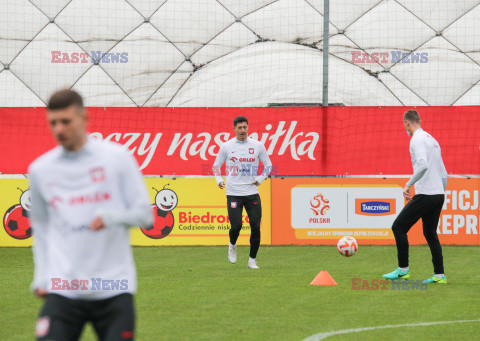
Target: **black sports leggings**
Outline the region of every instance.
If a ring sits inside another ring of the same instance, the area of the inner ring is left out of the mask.
[[[228,213],[231,226],[229,233],[231,244],[235,245],[239,236],[242,226],[242,219],[243,207],[245,207],[249,220],[251,229],[250,244],[250,257],[255,259],[260,245],[261,232],[260,234],[260,225],[262,214],[261,202],[259,194],[253,194],[255,195],[241,196],[227,196],[227,201]]]
[[[406,205],[394,221],[392,228],[395,238],[397,246],[399,267],[408,267],[409,263],[409,246],[407,233],[414,224],[421,218],[423,223],[423,233],[430,248],[435,274],[443,274],[444,272],[442,249],[436,232],[440,215],[444,201],[444,195],[424,195],[420,194],[414,196],[410,202]]]

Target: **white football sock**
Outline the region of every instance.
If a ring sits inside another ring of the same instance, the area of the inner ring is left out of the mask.
[[[252,261],[254,262],[255,260],[255,258],[253,258],[249,257],[249,262]]]
[[[405,273],[409,271],[409,267],[404,267],[406,268],[399,267],[400,270],[403,270],[401,271]]]
[[[440,279],[444,277],[444,274],[435,274],[435,277]]]

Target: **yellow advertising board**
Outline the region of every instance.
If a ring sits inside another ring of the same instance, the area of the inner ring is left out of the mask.
[[[32,232],[29,220],[27,216],[28,210],[28,204],[26,199],[29,197],[28,186],[28,179],[0,179],[0,214],[2,218],[2,225],[0,229],[0,247],[9,246],[16,246],[25,247],[33,245],[31,235]]]
[[[181,178],[177,179],[155,178],[146,180],[151,198],[156,220],[153,228],[149,231],[142,229],[131,229],[131,245],[145,246],[158,245],[228,245],[228,231],[230,227],[228,219],[225,191],[218,188],[214,179],[208,178]],[[261,244],[266,245],[271,245],[271,202],[270,179],[266,179],[259,188],[262,205]],[[250,228],[247,215],[244,209],[243,216],[243,228],[237,243],[241,245],[249,245]]]
[[[227,245],[230,225],[228,219],[225,191],[218,188],[214,179],[208,178],[180,178],[176,179],[162,178],[147,178],[146,182],[150,196],[155,219],[153,228],[131,228],[131,244],[138,246],[184,245]],[[0,212],[3,218],[3,225],[0,229],[0,246],[31,246],[32,242],[30,224],[27,216],[28,212],[28,183],[27,179],[0,179]],[[271,190],[270,179],[266,179],[259,188],[262,202],[262,221],[261,225],[262,245],[271,245]],[[238,245],[248,245],[250,232],[248,217],[244,210],[243,217],[243,228],[238,241]]]

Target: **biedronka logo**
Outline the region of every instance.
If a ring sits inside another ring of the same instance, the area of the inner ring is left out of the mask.
[[[159,191],[154,188],[157,192],[155,198],[155,202],[152,206],[154,221],[152,226],[142,226],[141,229],[145,236],[154,239],[161,239],[167,237],[173,229],[175,224],[175,220],[172,212],[176,207],[178,203],[178,196],[173,190],[164,188],[170,184],[166,184],[163,189]]]
[[[13,238],[21,240],[30,238],[32,234],[32,230],[30,222],[28,216],[31,206],[31,202],[30,189],[23,191],[19,188],[18,188],[22,193],[20,197],[19,202],[13,205],[5,212],[3,220],[4,228],[8,235]]]
[[[323,193],[318,193],[317,195],[313,197],[310,201],[310,208],[313,212],[314,216],[309,218],[309,223],[330,223],[330,218],[321,216],[325,216],[327,212],[330,208],[330,203],[328,199],[324,197]]]

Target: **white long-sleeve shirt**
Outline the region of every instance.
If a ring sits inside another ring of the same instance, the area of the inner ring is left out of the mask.
[[[436,140],[431,135],[420,128],[415,131],[410,141],[410,149],[412,165],[414,172],[414,174],[411,179],[407,182],[407,186],[415,185],[415,194],[424,194],[429,195],[444,194],[446,185],[447,172],[442,159],[440,146]]]
[[[272,164],[264,145],[260,142],[249,137],[244,141],[240,141],[235,137],[222,144],[216,158],[213,167],[213,173],[218,184],[223,181],[220,170],[224,162],[226,163],[226,171],[227,175],[226,182],[226,194],[234,196],[245,196],[254,194],[258,194],[258,187],[252,182],[257,181],[260,185],[268,176],[272,169]],[[259,168],[259,159],[264,167],[261,174],[257,175]]]
[[[32,223],[34,238],[33,250],[35,269],[32,290],[39,288],[71,298],[94,299],[102,299],[125,293],[134,293],[136,289],[136,272],[129,239],[129,226],[147,226],[153,223],[150,200],[142,175],[134,158],[121,146],[114,143],[97,141],[89,137],[86,144],[77,152],[70,152],[59,145],[38,158],[29,166],[29,173],[31,193],[31,205],[30,218]],[[94,232],[88,227],[97,215],[103,219],[105,228]]]

